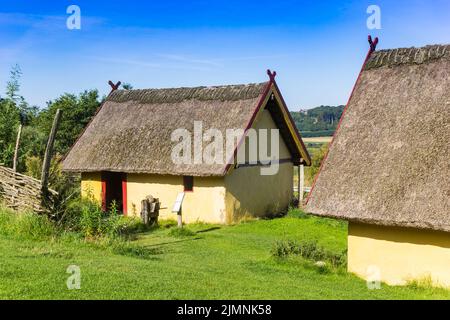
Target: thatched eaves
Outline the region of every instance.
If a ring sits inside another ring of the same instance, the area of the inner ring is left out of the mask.
[[[342,121],[309,199],[306,210],[315,214],[372,224],[430,229],[450,232],[450,64],[449,45],[419,48],[386,50],[373,53],[360,76]]]

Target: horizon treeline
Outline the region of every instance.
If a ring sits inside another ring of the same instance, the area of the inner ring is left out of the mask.
[[[338,106],[321,106],[304,111],[295,112],[291,112],[294,121],[297,127],[300,131],[303,137],[315,137],[332,136],[334,133],[341,117],[345,106],[342,105]]]

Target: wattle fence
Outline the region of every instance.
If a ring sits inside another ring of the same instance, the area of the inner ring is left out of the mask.
[[[16,211],[32,211],[38,213],[48,213],[51,200],[43,198],[41,190],[41,182],[38,180],[28,176],[21,174],[15,172],[11,169],[0,166],[0,203],[7,207]],[[57,194],[54,190],[49,190],[49,194],[48,198],[51,198]]]

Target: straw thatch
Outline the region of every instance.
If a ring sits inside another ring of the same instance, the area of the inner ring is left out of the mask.
[[[430,46],[424,48],[386,50],[373,53],[360,77],[351,100],[308,202],[307,209],[314,214],[373,224],[431,229],[450,232],[450,76],[450,46]]]
[[[64,171],[79,172],[93,172],[106,171],[132,173],[143,173],[198,176],[223,176],[226,172],[226,164],[203,164],[175,165],[171,158],[172,149],[178,142],[171,142],[171,134],[176,129],[186,129],[194,133],[194,121],[203,121],[203,132],[211,128],[220,130],[225,139],[227,129],[246,129],[254,114],[261,107],[260,103],[272,87],[270,82],[256,84],[208,87],[164,89],[132,90],[117,90],[110,95],[93,120],[65,158],[63,165]],[[291,146],[293,158],[297,157],[299,162],[301,156],[294,143],[287,141],[286,145]],[[286,136],[286,140],[293,140],[292,136]]]
[[[381,50],[374,53],[368,61],[364,69],[367,70],[385,66],[396,66],[410,64],[422,64],[435,61],[442,58],[446,59],[450,59],[450,45],[435,45],[419,48],[403,48],[388,50]]]

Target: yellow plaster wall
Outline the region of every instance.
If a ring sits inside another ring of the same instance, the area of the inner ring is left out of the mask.
[[[100,202],[102,201],[102,194],[101,177],[101,173],[84,173],[82,174],[81,185],[81,193],[82,197],[89,197]]]
[[[150,194],[161,201],[160,219],[176,219],[176,214],[172,213],[172,208],[175,202],[177,195],[184,190],[183,183],[183,177],[177,176],[136,174],[128,174],[127,179],[127,203],[129,215],[140,215],[141,207],[141,201]],[[183,221],[187,223],[199,222],[216,223],[225,223],[225,191],[223,178],[205,177],[194,177],[194,192],[187,192],[182,206]]]
[[[404,285],[409,280],[431,278],[435,284],[450,287],[450,233],[393,227],[386,227],[354,223],[350,223],[348,239],[348,270],[366,279],[368,275],[368,268],[373,265],[379,268],[381,280],[391,285]]]
[[[235,222],[248,217],[261,217],[285,211],[288,207],[293,197],[293,163],[280,164],[278,175],[264,176],[260,174],[261,167],[249,167],[234,169],[229,175],[225,177],[226,195],[225,200],[226,204],[227,220],[228,223]]]
[[[226,196],[225,200],[226,204],[227,220],[228,223],[235,222],[247,217],[261,217],[285,211],[288,207],[293,197],[293,163],[280,163],[278,173],[274,175],[261,175],[261,166],[239,167],[231,170],[225,178]],[[253,128],[257,130],[262,129],[276,129],[277,127],[272,118],[269,111],[262,109],[255,120]],[[280,134],[279,141],[279,155],[278,160],[290,159],[292,157]],[[246,144],[246,154],[248,154],[248,144]],[[270,144],[270,132],[267,137]]]
[[[261,129],[269,129],[267,133],[268,150],[268,154],[271,155],[272,153],[271,138],[271,134],[270,130],[273,129],[277,129],[277,127],[271,116],[269,111],[262,109],[258,115],[252,128],[257,131]],[[278,141],[279,147],[279,159],[287,159],[291,157],[289,150],[281,136],[280,132]],[[249,143],[249,139],[247,136],[245,145],[245,149],[246,160],[250,159],[249,158],[249,149],[250,151]],[[259,141],[258,144],[258,160],[266,160],[270,158],[264,156],[263,158],[259,157]]]

